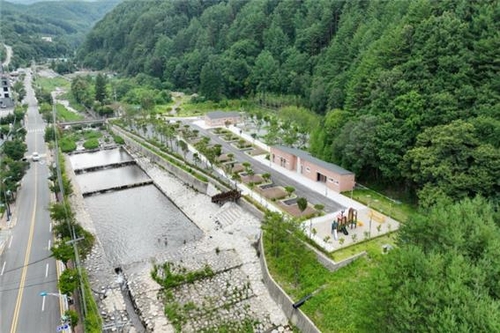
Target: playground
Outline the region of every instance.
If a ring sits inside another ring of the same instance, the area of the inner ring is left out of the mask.
[[[393,232],[399,228],[399,222],[367,207],[357,210],[351,207],[347,209],[330,214],[304,221],[302,227],[308,236],[327,251],[331,252],[366,240]]]

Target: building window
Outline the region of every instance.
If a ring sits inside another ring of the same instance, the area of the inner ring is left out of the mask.
[[[310,168],[308,167],[306,167],[306,172],[310,173]]]
[[[334,182],[335,181],[331,178],[328,178],[329,183],[330,182]]]

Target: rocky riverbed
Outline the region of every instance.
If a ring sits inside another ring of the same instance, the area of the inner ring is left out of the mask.
[[[196,192],[171,175],[141,156],[134,156],[138,164],[143,168],[156,184],[204,233],[204,237],[195,242],[190,242],[178,248],[168,250],[147,262],[139,262],[122,267],[131,294],[134,298],[144,326],[140,324],[127,303],[114,270],[110,265],[100,243],[98,233],[96,246],[85,263],[102,316],[109,328],[126,322],[125,331],[174,332],[180,329],[184,332],[195,332],[206,329],[213,329],[221,325],[234,331],[240,330],[240,325],[247,324],[252,326],[256,332],[286,332],[291,330],[287,325],[287,320],[283,313],[269,295],[262,281],[262,275],[258,257],[253,244],[257,241],[260,230],[260,221],[237,205],[230,202],[221,207],[211,202],[208,196]],[[161,292],[159,284],[150,277],[154,263],[162,264],[167,261],[188,272],[209,266],[215,275],[172,289],[168,296]],[[78,188],[74,173],[69,167],[68,173],[75,189],[72,201],[77,220],[83,227],[95,234],[96,230],[89,215],[85,209],[85,203]],[[167,299],[178,321],[169,321],[164,314],[164,303]],[[67,161],[66,166],[72,165]]]

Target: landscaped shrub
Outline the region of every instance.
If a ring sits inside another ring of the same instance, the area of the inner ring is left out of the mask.
[[[102,133],[98,131],[91,130],[87,130],[83,132],[83,135],[86,140],[92,139],[94,138],[98,139],[98,138],[102,137]]]
[[[120,136],[116,135],[113,135],[113,138],[116,144],[125,144],[125,143],[124,139]]]
[[[77,147],[76,143],[72,138],[64,137],[59,141],[60,145],[61,151],[65,153],[74,151]]]
[[[97,138],[93,138],[86,141],[85,141],[83,145],[85,149],[95,149],[99,147],[99,140]]]

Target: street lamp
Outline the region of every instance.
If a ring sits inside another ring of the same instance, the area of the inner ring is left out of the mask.
[[[40,292],[40,296],[44,297],[47,296],[52,296],[60,298],[62,298],[64,302],[64,310],[68,310],[69,308],[69,301],[72,299],[65,294],[56,293]]]
[[[70,297],[65,294],[56,293],[40,292],[40,294],[39,295],[43,297],[48,296],[52,296],[60,298],[64,299],[63,300],[63,310],[65,311],[69,309],[69,301],[72,301],[71,297]],[[69,319],[66,315],[61,316],[61,320],[63,323],[67,323]],[[63,329],[69,329],[71,333],[71,329],[69,325],[66,326],[69,326]],[[58,329],[60,328],[59,326]]]

